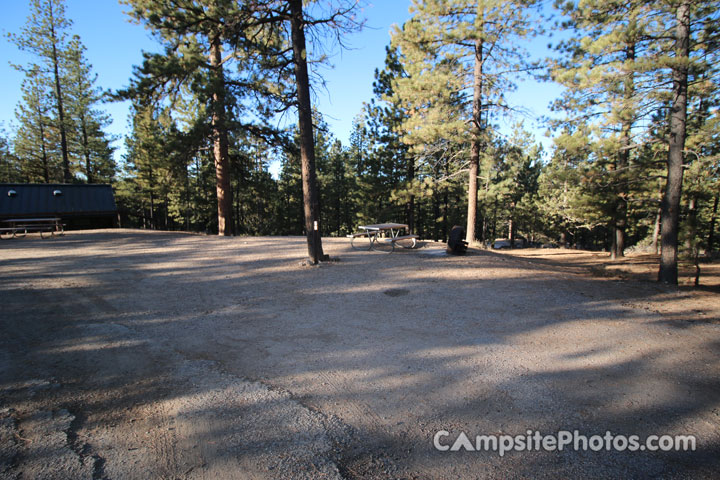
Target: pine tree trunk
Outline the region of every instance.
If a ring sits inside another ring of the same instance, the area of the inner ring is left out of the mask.
[[[626,222],[627,209],[627,205],[623,200],[622,205],[621,217],[617,221],[616,226],[615,237],[616,258],[624,257],[625,240]]]
[[[449,224],[448,226],[449,206],[449,188],[446,182],[443,194],[443,211],[442,234],[442,241],[447,242],[449,237],[448,236]],[[449,176],[449,162],[445,162],[445,177],[448,178]]]
[[[628,187],[626,182],[622,180],[627,177],[626,170],[629,164],[630,155],[631,132],[633,124],[633,118],[624,118],[622,123],[621,150],[619,153],[617,166],[618,170],[618,182],[615,214],[613,250],[612,255],[613,260],[624,256],[626,226],[627,224],[627,203],[626,196]],[[634,77],[630,71],[624,81],[624,99],[628,102],[632,100],[635,92]],[[635,44],[632,43],[627,46],[626,53],[626,62],[635,62],[636,52]]]
[[[218,235],[229,236],[233,234],[232,208],[232,193],[230,181],[229,155],[227,130],[225,116],[225,91],[223,67],[221,63],[222,48],[219,34],[211,40],[210,58],[212,81],[212,126],[213,148],[216,177],[217,207],[218,217]]]
[[[191,204],[190,180],[188,173],[188,167],[187,162],[182,170],[182,177],[184,188],[184,218],[185,231],[190,231]]]
[[[689,2],[684,1],[678,5],[676,13],[677,22],[676,29],[676,59],[678,63],[672,68],[673,90],[671,112],[667,175],[667,182],[661,206],[662,212],[661,229],[662,233],[661,242],[661,257],[658,280],[665,283],[677,285],[678,279],[677,251],[679,214],[683,173],[683,156],[686,133],[687,101],[688,71],[687,65],[683,60],[689,57],[690,11]]]
[[[66,124],[59,70],[59,61],[57,49],[57,42],[55,28],[55,20],[51,1],[49,5],[50,19],[50,30],[52,42],[52,58],[54,74],[57,112],[58,114],[58,124],[61,140],[61,151],[63,166],[63,177],[65,183],[70,183],[72,179],[70,168],[67,140]]]
[[[435,189],[434,187],[432,196],[433,216],[433,238],[436,242],[440,241],[439,239],[440,227],[439,223],[440,211],[440,201],[439,194],[436,187]]]
[[[319,195],[316,177],[314,144],[312,118],[306,45],[304,30],[304,17],[302,8],[302,0],[288,0],[291,14],[290,22],[297,92],[298,123],[299,127],[304,214],[309,256],[314,264],[325,259],[322,248],[321,240]]]
[[[508,231],[509,247],[510,249],[514,249],[514,224],[512,214],[508,221]]]
[[[474,86],[473,97],[473,136],[471,150],[469,170],[467,223],[466,234],[466,240],[471,246],[476,240],[475,234],[476,226],[478,189],[479,157],[481,149],[482,118],[481,118],[483,67],[483,40],[480,38],[475,41],[475,55],[473,81]]]
[[[407,218],[409,230],[411,233],[415,233],[415,195],[411,193],[407,206],[408,211]],[[415,176],[415,160],[412,155],[408,155],[407,173],[408,177],[408,183],[411,189],[415,187],[413,185]]]

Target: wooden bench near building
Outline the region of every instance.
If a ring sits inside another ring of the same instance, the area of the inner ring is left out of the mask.
[[[4,234],[13,238],[26,235],[31,232],[39,232],[42,239],[44,233],[48,232],[51,236],[64,234],[64,225],[60,217],[52,217],[50,218],[19,218],[2,220],[0,231],[0,239]]]
[[[79,229],[108,228],[117,226],[117,211],[111,186],[100,184],[0,184],[0,237],[5,238],[23,236],[28,233],[39,232],[42,238],[46,232],[49,236],[62,235],[66,229]]]

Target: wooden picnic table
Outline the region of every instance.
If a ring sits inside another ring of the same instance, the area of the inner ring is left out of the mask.
[[[44,232],[50,232],[51,236],[64,234],[64,230],[61,218],[57,217],[48,217],[46,218],[18,218],[2,220],[2,223],[9,225],[6,227],[0,227],[0,236],[4,233],[8,234],[13,238],[20,236],[25,236],[28,232],[39,231],[42,239]]]
[[[351,239],[351,246],[356,249],[386,251],[390,254],[398,243],[405,248],[415,248],[418,235],[409,234],[399,235],[403,230],[407,232],[409,228],[408,224],[390,223],[365,225],[357,227],[362,231],[347,236]],[[367,238],[368,242],[360,241],[364,238]],[[404,241],[408,241],[409,245],[406,245]]]

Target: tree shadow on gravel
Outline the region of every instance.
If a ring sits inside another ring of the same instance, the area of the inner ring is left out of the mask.
[[[0,264],[4,271],[0,382],[0,398],[21,425],[30,412],[66,409],[78,418],[73,427],[74,441],[101,460],[105,475],[142,471],[157,475],[187,477],[233,461],[250,470],[254,464],[269,465],[268,478],[313,477],[312,471],[325,472],[331,460],[345,478],[647,477],[712,477],[719,466],[720,335],[715,325],[695,323],[678,328],[652,312],[630,307],[666,293],[661,287],[568,274],[549,264],[529,266],[488,253],[459,257],[430,257],[411,252],[388,255],[352,251],[345,242],[327,240],[327,251],[342,261],[317,267],[300,267],[305,247],[301,238],[235,239],[122,232],[91,235],[71,234],[51,244],[4,244]],[[439,430],[470,435],[544,433],[576,429],[585,434],[698,434],[696,452],[513,452],[501,458],[496,452],[437,452],[432,439]],[[307,455],[320,451],[325,459],[314,465]],[[202,456],[206,465],[192,463]]]

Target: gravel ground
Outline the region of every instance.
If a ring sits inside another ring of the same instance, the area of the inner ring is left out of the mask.
[[[389,254],[351,250],[346,239],[324,239],[325,250],[336,260],[316,267],[303,265],[303,237],[231,238],[125,230],[74,232],[46,241],[34,236],[0,242],[0,478],[258,478],[609,478],[717,478],[720,464],[720,325],[710,309],[694,310],[692,294],[649,283],[595,277],[553,265],[477,250],[464,257],[446,257],[440,244]],[[499,453],[490,451],[439,452],[433,446],[433,436],[442,429],[450,433],[442,441],[450,445],[461,431],[469,435],[525,435],[527,431],[578,430],[581,434],[696,435],[695,452],[533,451]],[[673,316],[662,314],[672,304]],[[705,305],[717,301],[705,295]]]

